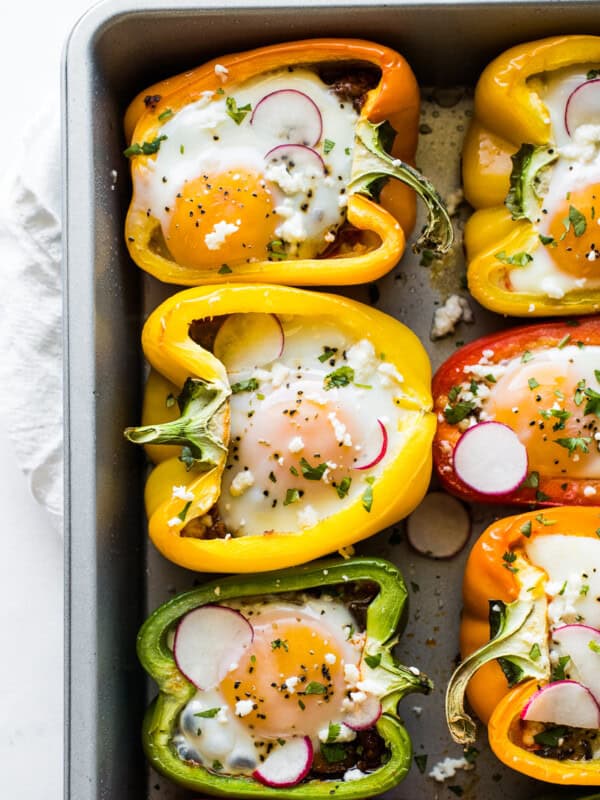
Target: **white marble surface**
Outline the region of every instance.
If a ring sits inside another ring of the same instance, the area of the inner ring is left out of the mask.
[[[32,498],[25,478],[20,471],[8,434],[11,422],[2,413],[1,394],[19,387],[0,387],[0,505],[2,509],[0,573],[0,613],[3,625],[3,657],[0,661],[0,762],[2,766],[2,796],[17,800],[60,800],[63,788],[63,542],[51,526],[49,516]],[[0,62],[2,80],[3,133],[2,151],[9,164],[15,164],[20,154],[22,132],[43,104],[59,104],[60,67],[63,44],[74,23],[91,4],[89,0],[62,0],[58,3],[34,0],[28,3],[14,3],[3,16]],[[0,192],[7,192],[5,173],[0,171]]]

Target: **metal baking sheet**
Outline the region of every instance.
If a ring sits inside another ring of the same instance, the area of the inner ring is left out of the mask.
[[[192,796],[146,768],[140,744],[140,726],[145,705],[155,690],[142,671],[135,654],[136,633],[147,613],[174,594],[207,578],[167,563],[147,541],[143,508],[144,458],[122,439],[122,428],[139,420],[145,368],[138,339],[145,316],[163,298],[177,289],[143,275],[128,257],[121,230],[130,194],[129,172],[123,157],[122,116],[128,101],[149,83],[223,54],[278,41],[317,36],[368,38],[396,48],[409,59],[424,90],[418,163],[447,197],[460,186],[459,152],[472,107],[472,89],[480,71],[491,58],[512,44],[558,33],[600,33],[597,2],[385,2],[303,2],[301,15],[296,4],[272,2],[135,2],[100,3],[78,23],[65,49],[63,104],[66,122],[64,139],[66,515],[66,662],[65,797],[74,800],[183,800]],[[424,774],[414,766],[405,782],[383,796],[388,800],[445,800],[458,796],[473,800],[531,800],[545,787],[504,768],[490,753],[482,731],[475,766],[440,784],[427,774],[444,756],[461,756],[461,748],[451,742],[443,718],[443,690],[458,656],[457,640],[462,572],[468,548],[448,562],[418,556],[405,542],[402,523],[356,546],[357,553],[382,555],[400,565],[411,593],[410,619],[397,653],[404,663],[419,665],[437,685],[430,697],[410,696],[400,706],[417,754],[428,756]],[[464,262],[460,245],[442,265],[427,269],[408,250],[400,265],[375,284],[335,290],[374,305],[409,325],[424,341],[435,369],[461,343],[513,324],[469,301],[475,316],[474,324],[461,323],[453,336],[433,343],[429,336],[434,309],[453,291],[464,295]],[[474,505],[472,542],[489,522],[512,511],[506,507]],[[468,208],[462,206],[454,220],[459,237]]]

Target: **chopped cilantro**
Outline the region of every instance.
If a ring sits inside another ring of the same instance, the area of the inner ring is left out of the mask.
[[[226,264],[222,264],[218,271],[218,274],[230,274],[234,271]]]
[[[338,387],[345,387],[354,381],[354,369],[348,366],[341,366],[325,376],[323,384],[325,390],[329,390]]]
[[[291,488],[287,489],[285,498],[282,505],[286,506],[298,502],[300,499],[299,489]]]
[[[268,243],[267,248],[269,253],[269,257],[273,260],[283,260],[287,259],[288,255],[285,248],[285,244],[283,240],[279,239],[274,239]]]
[[[301,468],[304,479],[318,481],[322,479],[324,474],[327,469],[327,463],[321,463],[316,466],[312,466],[303,456],[300,461]]]
[[[326,693],[327,689],[325,685],[317,681],[310,681],[305,688],[303,693],[306,695],[321,695]]]
[[[228,116],[239,126],[243,120],[252,109],[251,105],[249,103],[238,108],[236,100],[232,97],[226,97],[226,107]]]
[[[557,727],[547,729],[539,733],[534,735],[534,741],[538,744],[549,747],[557,747],[568,731],[567,726],[555,726]]]
[[[520,266],[524,267],[534,259],[529,253],[521,252],[508,256],[504,250],[495,255],[496,259],[502,262],[511,265]]]
[[[338,351],[338,348],[334,348],[326,346],[323,346],[323,353],[317,359],[322,363],[334,357]]]
[[[537,661],[541,656],[541,651],[540,647],[538,643],[534,643],[531,648],[529,652],[529,656],[532,660]]]
[[[564,656],[560,656],[557,663],[554,667],[552,671],[552,681],[565,680],[566,677],[565,668],[570,660],[570,656],[566,655]]]
[[[597,641],[593,639],[589,641],[588,646],[591,651],[597,654],[600,654],[600,645]]]
[[[567,334],[558,342],[557,347],[559,349],[563,349],[570,340],[571,338],[571,334]]]
[[[588,445],[591,441],[591,437],[565,437],[553,440],[562,447],[567,448],[570,457],[578,450],[583,453],[589,453]]]
[[[323,143],[323,150],[325,154],[329,153],[333,150],[335,146],[335,142],[331,140],[327,139],[325,139]]]
[[[521,362],[523,363],[527,363],[532,360],[534,356],[529,350],[525,350],[521,358]]]
[[[520,533],[527,538],[531,537],[532,529],[532,524],[531,520],[529,520],[523,524],[520,528]]]
[[[128,158],[139,155],[151,155],[157,153],[160,147],[162,141],[167,139],[167,135],[161,135],[149,142],[138,143],[134,143],[124,150],[123,154]]]
[[[339,735],[341,730],[341,725],[338,723],[333,723],[329,723],[327,738],[327,743],[331,743],[335,741]]]
[[[531,391],[532,390],[533,390],[540,386],[539,382],[534,378],[533,377],[528,379],[528,385]]]
[[[173,112],[171,108],[167,108],[162,112],[158,116],[158,121],[162,121],[166,119],[167,119],[173,115]]]
[[[568,219],[573,227],[573,231],[576,237],[580,237],[585,233],[587,225],[585,217],[581,212],[572,205],[570,205]]]
[[[220,707],[211,708],[200,712],[195,713],[194,716],[200,718],[212,718],[216,717],[220,710]]]
[[[336,763],[342,761],[346,758],[347,752],[346,747],[340,743],[322,743],[320,746],[320,752],[328,763]]]
[[[553,244],[555,247],[556,243],[552,236],[548,236],[541,234],[539,234],[539,238],[541,243],[544,245],[548,245],[552,246]]]
[[[289,648],[287,640],[278,638],[270,642],[272,650],[281,649],[286,650],[284,651],[289,652]]]
[[[255,378],[251,378],[246,380],[238,382],[230,386],[232,394],[255,391],[259,386],[259,381]]]
[[[415,763],[420,773],[424,774],[426,770],[428,758],[428,754],[419,754],[414,757]]]
[[[587,400],[584,410],[584,415],[593,414],[600,416],[600,393],[597,392],[589,388],[587,388],[582,391]]]
[[[450,424],[456,424],[466,418],[476,407],[475,403],[470,401],[461,401],[452,406],[447,406],[443,411],[446,421]]]
[[[352,478],[347,476],[345,476],[335,487],[337,493],[339,498],[342,499],[346,497],[351,486]]]

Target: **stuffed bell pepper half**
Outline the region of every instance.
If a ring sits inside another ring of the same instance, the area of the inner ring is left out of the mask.
[[[144,748],[153,767],[180,786],[222,797],[300,799],[339,797],[351,800],[380,794],[403,779],[411,764],[411,741],[397,714],[397,704],[408,692],[430,692],[431,682],[415,667],[404,667],[390,654],[403,621],[407,593],[401,575],[391,563],[377,559],[363,558],[325,562],[259,576],[218,580],[178,596],[156,610],[144,624],[138,638],[138,653],[143,666],[159,686],[159,694],[145,716],[143,735]]]
[[[461,623],[461,651],[464,660],[449,681],[446,702],[448,724],[455,740],[466,745],[474,739],[475,724],[464,708],[465,689],[474,712],[488,727],[489,744],[498,758],[511,768],[542,781],[565,785],[600,786],[600,508],[558,507],[497,520],[483,533],[468,558],[463,587],[464,607]]]
[[[162,281],[186,286],[235,280],[308,285],[353,284],[372,280],[388,272],[399,261],[415,219],[415,192],[426,202],[430,218],[416,245],[441,255],[451,247],[453,234],[450,219],[434,187],[413,166],[418,134],[419,92],[415,77],[403,57],[383,46],[362,40],[324,39],[284,43],[224,57],[145,89],[128,107],[125,123],[134,192],[126,222],[125,236],[133,261]]]
[[[438,370],[433,381],[434,407],[439,422],[434,442],[434,460],[438,474],[448,491],[466,500],[520,504],[561,505],[600,505],[600,318],[590,318],[519,327],[481,338],[456,351]]]
[[[476,88],[474,117],[467,135],[463,153],[463,178],[466,198],[477,209],[465,228],[469,288],[475,298],[486,307],[505,315],[538,316],[594,313],[600,309],[600,239],[598,225],[600,211],[600,37],[579,35],[550,38],[514,47],[498,57],[485,69]]]
[[[232,285],[189,289],[169,298],[153,312],[143,328],[143,350],[153,369],[147,384],[142,427],[126,430],[127,439],[146,446],[149,457],[157,463],[146,484],[146,503],[150,536],[162,554],[177,564],[197,571],[254,572],[299,564],[346,547],[407,516],[421,500],[429,484],[435,419],[431,409],[429,360],[417,337],[398,321],[374,309],[343,297],[280,286]]]

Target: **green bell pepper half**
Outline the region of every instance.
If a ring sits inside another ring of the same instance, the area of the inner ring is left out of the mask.
[[[412,692],[428,693],[433,686],[427,677],[413,668],[409,669],[398,663],[391,653],[405,620],[407,592],[402,576],[395,566],[385,560],[365,557],[345,560],[329,560],[250,577],[233,576],[211,582],[175,597],[157,609],[143,625],[138,636],[138,656],[144,668],[159,686],[159,694],[146,713],[143,725],[143,744],[147,757],[156,770],[179,785],[195,791],[203,791],[218,797],[296,799],[313,800],[335,797],[351,800],[378,795],[398,784],[406,775],[411,765],[412,750],[410,739],[397,713],[397,705],[404,696]],[[343,584],[349,581],[375,583],[380,588],[367,610],[365,655],[382,656],[375,668],[362,664],[367,678],[379,682],[383,712],[375,726],[386,745],[389,757],[378,769],[357,780],[347,782],[328,779],[310,779],[290,788],[271,788],[248,776],[221,775],[182,760],[171,746],[180,713],[198,689],[178,670],[168,642],[176,624],[187,613],[201,606],[240,598],[279,594]]]

